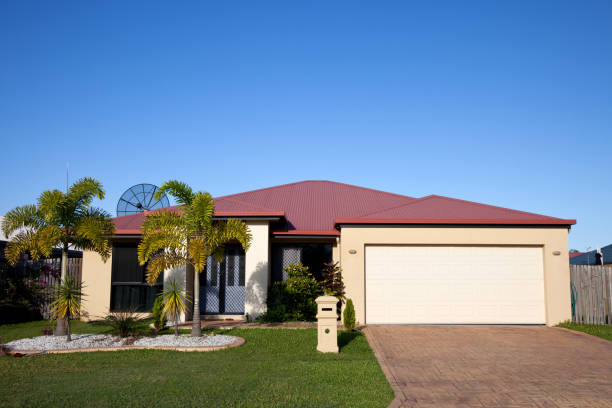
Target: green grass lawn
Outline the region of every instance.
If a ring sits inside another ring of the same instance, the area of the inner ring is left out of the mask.
[[[612,326],[602,325],[598,325],[580,324],[569,322],[563,322],[557,326],[573,330],[580,331],[592,335],[603,338],[607,340],[612,341]]]
[[[393,400],[393,393],[363,335],[358,332],[342,332],[339,336],[341,351],[338,355],[316,353],[316,329],[234,329],[223,332],[243,337],[247,343],[240,347],[212,352],[184,352],[152,350],[59,354],[20,358],[0,356],[0,406],[86,406],[109,407],[126,406],[151,407],[200,406],[223,407],[385,407]],[[46,322],[34,322],[25,324],[0,326],[0,334],[5,342],[20,338],[39,335]],[[74,332],[107,332],[109,328],[99,323],[74,322]]]

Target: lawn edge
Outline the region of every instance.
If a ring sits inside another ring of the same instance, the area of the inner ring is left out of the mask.
[[[554,325],[553,329],[558,329],[569,332],[571,333],[589,337],[593,339],[595,339],[599,341],[604,342],[607,344],[612,344],[612,340],[610,340],[591,334],[578,330],[571,329],[563,327],[555,326]]]

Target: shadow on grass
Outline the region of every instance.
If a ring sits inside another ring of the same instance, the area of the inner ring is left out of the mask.
[[[340,331],[338,337],[338,345],[340,350],[341,350],[357,337],[361,336],[361,333],[360,333],[356,331]]]

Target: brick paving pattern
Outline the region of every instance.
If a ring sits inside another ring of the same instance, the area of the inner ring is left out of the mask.
[[[521,326],[367,326],[364,331],[397,397],[390,406],[399,407],[612,407],[612,342],[584,334],[558,328]]]

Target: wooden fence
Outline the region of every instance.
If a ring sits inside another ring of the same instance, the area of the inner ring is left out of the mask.
[[[572,320],[577,323],[592,324],[599,324],[612,325],[612,267],[591,265],[570,265],[571,290],[572,302]]]

